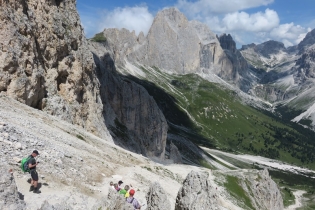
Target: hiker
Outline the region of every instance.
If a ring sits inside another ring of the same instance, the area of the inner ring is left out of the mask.
[[[125,196],[129,189],[129,186],[128,185],[124,185],[126,186],[122,189],[120,189],[119,194],[121,194]]]
[[[30,155],[30,159],[28,161],[28,166],[30,170],[29,172],[31,175],[31,186],[29,191],[33,191],[33,193],[41,193],[41,192],[38,188],[38,174],[36,170],[36,165],[37,167],[38,163],[35,159],[39,154],[37,150],[34,150],[32,154]]]
[[[118,182],[118,186],[119,190],[123,188],[122,187],[123,182],[121,180]]]
[[[127,202],[132,204],[134,208],[135,209],[137,210],[141,208],[141,207],[138,201],[133,197],[135,193],[135,191],[136,190],[132,189],[129,191],[129,195],[131,195],[127,198]]]
[[[129,193],[129,189],[130,189],[129,185],[127,185],[123,188],[126,190],[125,197],[126,198],[128,198],[130,196]]]
[[[115,190],[114,184],[112,180],[110,183],[110,187]]]
[[[118,192],[119,191],[118,184],[116,183],[113,185],[115,190]]]

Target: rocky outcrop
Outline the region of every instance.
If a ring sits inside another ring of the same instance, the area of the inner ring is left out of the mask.
[[[315,78],[315,44],[314,44],[307,49],[297,61],[296,64],[299,70],[297,75],[300,80],[304,81],[309,78]]]
[[[107,203],[108,201],[107,208],[105,209],[112,210],[132,210],[134,209],[132,205],[126,202],[126,200],[123,195],[122,195],[111,189],[110,188],[107,198]]]
[[[147,210],[152,210],[171,209],[171,205],[168,199],[167,193],[164,190],[160,185],[158,182],[154,182],[150,187],[148,192],[146,196],[147,204]]]
[[[284,209],[282,197],[278,187],[274,181],[271,178],[267,169],[263,169],[265,170],[261,171],[257,174],[254,175],[256,176],[249,179],[248,179],[250,183],[248,186],[249,186],[250,190],[253,194],[254,198],[252,201],[255,207],[255,209],[260,209],[279,210]],[[243,183],[244,190],[245,188],[246,190],[246,184],[247,183]]]
[[[171,142],[170,145],[170,155],[169,155],[171,160],[173,160],[173,162],[178,164],[181,163],[182,163],[182,158],[180,153],[177,147]]]
[[[189,210],[206,209],[210,210],[214,209],[218,209],[218,202],[215,196],[214,190],[211,186],[208,180],[208,176],[209,176],[206,172],[202,173],[198,173],[192,170],[187,176],[181,188],[178,193],[176,200],[175,206],[175,210],[182,210],[184,209]]]
[[[7,96],[11,97],[34,108],[40,109],[48,113],[56,116],[71,123],[76,124],[97,135],[105,137],[109,139],[110,137],[102,117],[102,106],[99,94],[99,85],[96,77],[94,73],[94,67],[92,54],[88,50],[78,14],[76,10],[76,0],[70,0],[66,1],[48,0],[41,1],[33,0],[9,0],[0,2],[0,91],[5,92]]]
[[[231,81],[242,90],[246,92],[250,89],[253,82],[254,82],[253,78],[250,77],[249,71],[249,67],[247,63],[247,62],[242,55],[236,48],[236,44],[231,35],[222,34],[222,35],[218,37],[221,46],[228,58],[228,60],[231,64],[232,72],[229,73],[231,74],[222,74],[226,71],[221,71],[224,72],[219,74],[222,78],[227,79]]]
[[[236,48],[236,44],[235,42],[230,34],[226,35],[227,34],[223,34],[218,37],[218,38],[220,42],[220,44],[222,48],[231,52],[234,53],[238,50]]]
[[[9,171],[9,167],[6,163],[8,162],[1,159],[2,166],[1,166],[0,183],[0,209],[5,210],[15,210],[17,209],[22,210],[26,209],[26,205],[24,201],[19,198],[19,193],[13,176]]]
[[[101,86],[100,91],[103,104],[104,115],[107,124],[113,136],[116,143],[125,148],[149,157],[157,157],[164,160],[167,132],[167,121],[154,100],[143,87],[130,80],[117,72],[112,57],[115,57],[115,52],[107,51],[105,47],[101,44],[91,42],[90,47],[94,53],[94,57],[97,68],[97,73]]]

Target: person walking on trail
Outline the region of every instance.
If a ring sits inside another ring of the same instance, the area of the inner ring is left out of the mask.
[[[36,170],[36,165],[37,167],[38,163],[35,159],[39,154],[37,150],[34,150],[30,156],[30,159],[28,161],[28,166],[30,171],[29,172],[31,175],[31,186],[29,191],[33,191],[33,193],[41,193],[41,192],[38,188],[38,174]]]
[[[135,210],[139,210],[141,207],[138,201],[133,197],[135,193],[135,190],[133,189],[132,188],[129,192],[129,197],[127,198],[127,202],[132,204]]]

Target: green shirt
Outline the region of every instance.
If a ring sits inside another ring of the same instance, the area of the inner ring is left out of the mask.
[[[121,189],[119,192],[119,194],[121,194],[125,195],[127,191],[125,189]]]

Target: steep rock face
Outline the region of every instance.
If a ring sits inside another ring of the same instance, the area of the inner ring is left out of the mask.
[[[307,78],[315,78],[315,44],[314,44],[307,49],[297,61],[296,64],[298,66],[299,72],[298,76],[305,80]]]
[[[230,77],[229,80],[232,80],[239,88],[245,92],[246,92],[251,88],[251,84],[253,79],[249,75],[249,67],[246,61],[243,57],[241,53],[236,49],[236,44],[231,35],[229,33],[228,35],[224,34],[220,36],[219,37],[220,44],[228,58],[228,59],[231,63],[231,68],[233,69],[231,73],[231,75],[221,75],[222,78],[226,78]]]
[[[47,0],[42,1],[32,0],[25,1],[19,0],[9,0],[0,2],[0,91],[5,92],[9,96],[32,107],[40,109],[57,116],[66,121],[82,126],[87,130],[97,135],[110,138],[101,114],[102,106],[100,98],[97,79],[94,75],[94,67],[92,54],[89,53],[83,33],[78,14],[75,7],[76,1],[74,0],[63,1]]]
[[[166,192],[164,190],[160,185],[158,182],[154,182],[150,187],[148,192],[146,196],[147,204],[147,210],[152,210],[171,209],[171,205]]]
[[[214,199],[215,192],[210,185],[207,179],[209,175],[206,172],[202,173],[198,173],[192,170],[187,176],[181,188],[178,193],[176,200],[175,206],[175,210],[181,210],[185,209],[190,210],[205,209],[205,207],[210,210],[214,209],[218,209],[218,203],[216,199]]]
[[[154,100],[143,87],[130,80],[117,72],[112,57],[115,57],[115,52],[110,52],[101,44],[91,42],[90,47],[94,53],[94,57],[97,68],[97,73],[101,86],[101,96],[104,107],[104,115],[106,122],[114,137],[114,139],[119,145],[123,147],[150,157],[156,157],[164,159],[167,133],[167,121]]]
[[[1,160],[2,164],[1,168],[2,172],[0,175],[0,199],[1,197],[0,204],[0,209],[7,210],[14,210],[19,209],[21,210],[26,209],[26,205],[24,201],[20,200],[16,184],[13,176],[9,172],[9,167],[6,163],[6,161],[2,161]]]
[[[220,44],[223,49],[231,51],[233,53],[234,53],[237,51],[236,47],[236,43],[235,42],[230,34],[226,35],[227,34],[222,34],[222,35],[218,37],[218,38],[220,42]]]

